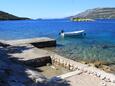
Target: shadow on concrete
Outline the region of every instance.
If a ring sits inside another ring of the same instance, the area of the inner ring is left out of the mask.
[[[15,60],[11,59],[8,58],[14,58],[10,55],[8,54],[15,53],[22,53],[24,50],[31,49],[25,46],[11,46],[3,44],[1,44],[0,47],[0,86],[70,86],[68,82],[68,81],[58,78],[54,78],[48,79],[36,71],[32,68],[28,66],[23,65],[23,64],[22,62],[15,58]],[[36,72],[29,73],[28,74],[27,70],[35,71]]]
[[[39,85],[37,86],[70,86],[69,81],[67,81],[58,77],[54,77],[48,80],[44,83],[39,83]]]

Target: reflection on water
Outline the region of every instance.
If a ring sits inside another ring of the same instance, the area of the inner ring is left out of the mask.
[[[50,48],[51,51],[55,52],[59,54],[68,58],[70,58],[74,60],[78,60],[76,61],[81,60],[90,61],[94,61],[99,60],[97,61],[102,61],[110,63],[115,63],[115,44],[110,43],[108,42],[104,42],[100,40],[90,40],[86,38],[63,38],[65,39],[59,38],[61,39],[57,39],[58,43],[59,44],[61,44],[55,48],[51,48],[53,49]]]

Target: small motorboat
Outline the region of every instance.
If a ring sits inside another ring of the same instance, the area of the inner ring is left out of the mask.
[[[85,30],[79,30],[79,31],[67,32],[61,31],[60,35],[64,37],[65,36],[85,36],[86,35]]]

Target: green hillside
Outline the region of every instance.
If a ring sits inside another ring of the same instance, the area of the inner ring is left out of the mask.
[[[0,12],[0,20],[25,20],[30,18],[28,18],[18,17],[8,13],[1,11]]]

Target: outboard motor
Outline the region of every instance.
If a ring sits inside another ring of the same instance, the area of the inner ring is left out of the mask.
[[[59,34],[60,35],[64,33],[64,30],[61,30]]]

